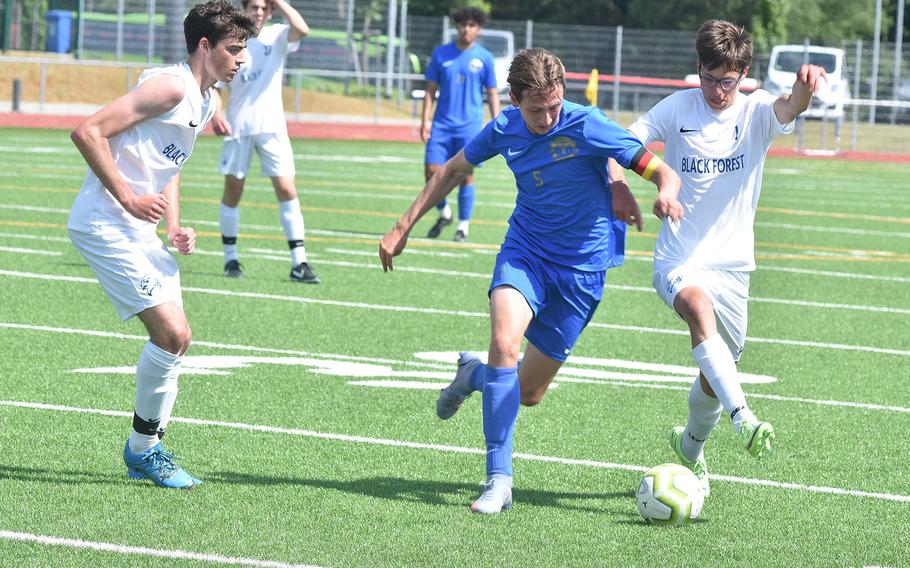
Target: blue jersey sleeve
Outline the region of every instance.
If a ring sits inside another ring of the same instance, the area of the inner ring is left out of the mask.
[[[471,164],[478,165],[493,157],[499,153],[495,146],[494,135],[495,137],[494,126],[497,120],[491,120],[478,134],[465,145],[463,149],[466,158]]]
[[[483,82],[485,89],[498,88],[497,80],[495,70],[495,64],[492,55],[488,52],[485,57],[484,65],[485,73]]]
[[[635,155],[644,145],[630,132],[620,127],[612,121],[599,109],[593,109],[586,118],[584,126],[584,140],[591,154],[614,159],[625,168],[629,169]]]
[[[432,81],[438,84],[441,83],[441,69],[438,58],[439,46],[433,50],[433,51],[425,73],[425,80]]]

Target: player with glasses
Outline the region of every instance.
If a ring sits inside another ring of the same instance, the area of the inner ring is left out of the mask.
[[[699,75],[701,86],[705,88],[712,89],[719,85],[722,90],[727,92],[732,91],[735,87],[739,85],[744,77],[745,69],[741,70],[739,74],[735,79],[728,77],[718,79],[708,74],[704,73],[700,67],[699,70]]]

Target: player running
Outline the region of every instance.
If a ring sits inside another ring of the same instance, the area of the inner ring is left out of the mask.
[[[492,118],[500,113],[500,108],[492,53],[475,41],[485,22],[485,12],[473,7],[464,7],[452,15],[458,33],[456,41],[434,48],[425,76],[426,83],[421,125],[421,138],[426,143],[425,162],[425,176],[427,180],[481,130],[484,121],[483,110],[483,95],[485,90]],[[475,190],[472,169],[460,183],[458,195],[458,221],[454,241],[466,242],[475,198]],[[437,238],[445,227],[452,224],[453,213],[445,198],[437,204],[440,216],[428,233],[428,238]],[[435,100],[437,106],[431,122],[430,116]],[[437,90],[440,97],[436,101]]]
[[[453,383],[441,392],[436,413],[443,419],[451,417],[473,391],[482,391],[483,427],[487,450],[485,490],[471,506],[473,512],[493,514],[512,507],[512,435],[520,403],[536,404],[573,348],[602,298],[606,269],[623,264],[626,223],[641,225],[640,212],[625,183],[609,184],[607,167],[610,157],[658,186],[658,195],[653,210],[657,217],[678,220],[683,214],[677,198],[680,178],[629,133],[612,122],[596,107],[584,107],[564,100],[564,67],[558,58],[542,48],[519,51],[511,65],[508,79],[513,107],[507,108],[432,176],[411,206],[381,241],[379,251],[384,270],[392,270],[393,257],[401,253],[416,222],[475,166],[499,154],[515,175],[518,192],[514,211],[496,263],[489,291],[492,336],[486,365],[473,354],[462,353]],[[517,365],[524,335],[528,341],[520,369]]]
[[[149,479],[161,487],[190,488],[201,482],[174,463],[175,456],[163,450],[161,443],[177,396],[181,362],[190,344],[191,332],[183,309],[178,264],[155,233],[159,221],[163,216],[167,225],[167,239],[182,255],[192,254],[197,240],[193,229],[180,224],[178,201],[180,171],[220,101],[211,88],[216,82],[232,80],[244,61],[243,50],[249,37],[257,32],[252,20],[225,0],[215,0],[192,7],[183,24],[189,56],[185,63],[146,71],[140,76],[137,87],[92,115],[74,130],[71,137],[90,168],[73,205],[67,225],[72,242],[95,273],[103,289],[124,321],[137,314],[150,335],[137,364],[133,429],[122,452],[130,479]]]
[[[738,93],[739,84],[747,76],[752,58],[752,41],[745,29],[724,21],[712,20],[702,23],[695,39],[701,88],[680,91],[663,99],[629,128],[645,145],[658,140],[666,143],[665,159],[680,175],[683,183],[679,198],[686,213],[680,221],[663,224],[655,246],[653,284],[661,299],[689,325],[693,357],[701,372],[688,393],[688,424],[671,429],[670,442],[681,463],[689,468],[702,480],[705,493],[710,491],[703,448],[724,410],[730,417],[739,440],[750,454],[759,458],[771,451],[775,435],[772,424],[757,419],[747,403],[736,372],[746,335],[750,273],[755,270],[753,226],[766,154],[775,137],[793,131],[793,121],[806,109],[825,76],[824,68],[813,65],[801,65],[791,94],[776,98],[761,89],[747,96]]]

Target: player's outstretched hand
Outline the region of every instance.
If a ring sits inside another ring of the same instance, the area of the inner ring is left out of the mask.
[[[407,243],[408,233],[404,231],[397,224],[380,240],[379,253],[384,272],[393,270],[393,258],[401,254]]]
[[[827,84],[827,76],[824,68],[817,65],[805,64],[800,66],[797,72],[797,81],[804,84],[808,88],[810,92],[817,92]]]
[[[220,136],[229,136],[233,133],[230,124],[222,114],[218,111],[212,118],[211,122],[214,133]]]
[[[612,207],[615,218],[622,221],[628,225],[635,225],[638,231],[642,231],[643,223],[640,209],[625,180],[610,181],[610,189],[612,196]]]
[[[169,203],[164,194],[152,194],[150,195],[136,196],[133,200],[128,203],[124,204],[124,208],[132,215],[138,219],[154,223],[157,223],[163,214]]]
[[[678,202],[677,198],[666,194],[662,192],[659,192],[653,208],[653,212],[656,217],[662,220],[668,217],[672,220],[677,221],[683,217],[684,213],[682,205]]]
[[[186,255],[192,254],[195,248],[196,242],[196,235],[194,229],[189,227],[180,227],[173,230],[168,229],[168,239],[172,244],[181,254]]]

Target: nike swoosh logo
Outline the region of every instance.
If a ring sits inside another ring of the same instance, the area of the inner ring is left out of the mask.
[[[199,124],[197,123],[193,124],[195,123],[191,120],[189,122],[189,126],[192,128],[194,128],[198,127]]]
[[[510,148],[507,152],[508,156],[510,157],[521,154],[524,151],[522,150],[514,151]]]
[[[700,129],[687,129],[683,127],[680,127],[679,132],[682,133],[687,133],[696,132]]]

